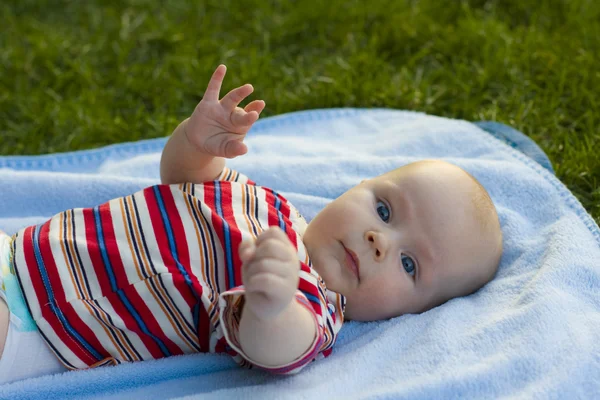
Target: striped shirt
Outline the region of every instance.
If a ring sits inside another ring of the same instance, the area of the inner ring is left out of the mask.
[[[201,184],[156,185],[92,208],[68,210],[58,214],[45,223],[20,230],[12,239],[13,265],[29,310],[43,338],[66,368],[77,369],[145,360],[198,352],[228,353],[241,365],[250,367],[256,365],[276,373],[295,373],[312,360],[329,355],[343,321],[344,296],[326,289],[323,281],[313,268],[302,240],[306,222],[294,207],[281,195],[270,189],[258,186],[241,174],[226,168],[217,180]],[[267,367],[250,362],[242,350],[237,336],[244,293],[238,247],[243,240],[254,238],[270,226],[280,226],[296,248],[301,270],[296,300],[310,310],[317,327],[317,336],[305,354],[287,365]]]

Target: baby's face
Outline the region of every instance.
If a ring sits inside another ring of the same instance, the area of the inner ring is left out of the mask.
[[[500,236],[484,232],[475,215],[471,193],[475,189],[473,180],[458,167],[439,161],[425,161],[411,164],[366,181],[348,191],[325,207],[310,223],[304,235],[304,242],[316,270],[323,278],[328,288],[346,296],[346,317],[356,320],[379,320],[410,313],[422,312],[464,292],[470,280],[469,274],[478,274],[482,264],[496,262]]]

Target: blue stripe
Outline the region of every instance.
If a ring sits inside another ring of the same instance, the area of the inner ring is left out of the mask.
[[[76,257],[80,266],[84,266],[79,252],[77,240],[76,239],[77,235],[74,211],[70,209],[71,217],[72,236],[71,238]],[[129,361],[133,361],[133,360],[126,350],[121,344],[112,327],[104,322],[96,307],[91,307],[94,316],[109,330],[111,335],[125,353],[129,359]],[[84,267],[79,269],[83,276],[83,281],[87,289],[88,293],[92,293],[91,289],[88,282],[87,274]],[[71,252],[70,246],[67,246],[66,252],[68,253],[70,268],[74,271],[78,268],[73,261],[73,256]],[[62,240],[66,243],[68,239],[67,236],[67,221],[68,215],[66,211],[63,225],[64,233]],[[79,293],[81,293],[81,282],[77,279]],[[82,293],[81,295],[82,300],[86,298]],[[77,276],[77,274],[74,274],[76,278]]]
[[[175,303],[164,283],[155,268],[146,242],[142,224],[140,219],[135,196],[130,196],[133,202],[135,208],[134,212],[137,224],[139,228],[144,252],[153,272],[152,277],[157,277],[159,280],[149,279],[148,281],[156,292],[158,292],[157,287],[159,285],[163,287],[166,295],[173,304]],[[184,331],[174,313],[173,308],[167,306],[165,299],[160,296],[159,297],[168,311],[173,317],[177,325],[186,337],[190,338]],[[188,319],[183,316],[180,309],[174,306],[175,311],[180,315],[187,326],[193,331],[196,329],[188,323]],[[140,265],[142,265],[142,260],[138,252],[142,251],[134,241]],[[125,204],[126,209],[129,217],[129,206]],[[130,227],[132,234],[134,233],[133,227]],[[129,225],[133,226],[133,221],[131,221]],[[192,339],[189,340],[193,343]]]
[[[215,279],[218,286],[218,269],[216,265],[215,266],[211,265],[208,253],[208,244],[211,244],[212,253],[216,255],[215,241],[213,235],[212,230],[208,229],[208,235],[210,235],[210,238],[206,238],[204,230],[200,228],[199,231],[201,237],[202,253],[204,256],[205,272],[207,276],[210,276],[210,271],[211,267],[215,267],[214,268]],[[190,203],[193,216],[197,226],[201,226],[200,217],[204,221],[207,226],[211,225],[202,212],[198,213],[195,207],[194,208]],[[212,300],[213,296],[212,292],[210,290],[208,293]],[[220,288],[217,287],[217,293],[220,293]],[[216,306],[212,311],[216,310]]]
[[[109,329],[110,329],[112,336],[126,354],[130,361],[135,361],[124,347],[119,339],[116,335],[115,331],[124,333],[123,329],[119,328],[114,322],[110,314],[101,306],[97,300],[88,300],[85,302],[90,305],[95,314],[99,320],[102,320],[103,325]],[[140,361],[143,359],[127,335],[123,335],[125,340],[129,345]],[[107,323],[101,319],[105,316],[109,322]],[[102,311],[102,315],[99,311],[98,310]]]
[[[279,226],[283,231],[287,233],[285,221],[284,222],[283,216],[280,210],[281,208],[281,201],[278,196],[277,192],[273,191],[273,194],[275,198],[275,204],[274,206],[277,211]]]
[[[104,241],[103,232],[99,211],[99,207],[94,207],[93,210],[95,219],[95,223],[99,247],[102,257],[106,272],[109,277],[111,289],[114,293],[117,289],[116,279],[112,270],[108,257]]]
[[[153,263],[145,236],[143,225],[141,220],[139,211],[135,195],[130,196],[133,203],[134,208],[133,213],[136,223],[139,228],[140,235],[144,253],[150,266],[152,272],[152,276],[156,276],[160,277]],[[164,287],[168,297],[173,301],[165,287],[161,279],[160,285]],[[154,281],[152,279],[148,280],[155,290],[156,290]],[[189,326],[188,320],[184,318],[185,324]],[[181,311],[177,308],[176,310],[181,316]],[[127,211],[129,208],[126,203]],[[191,327],[192,331],[195,329]],[[166,308],[170,311],[170,308]],[[142,358],[140,355],[140,359]],[[139,250],[142,251],[142,249]]]
[[[157,337],[149,331],[144,323],[144,321],[140,318],[139,314],[135,309],[121,289],[116,292],[119,298],[123,303],[130,313],[134,318],[136,322],[143,332],[154,340],[158,345],[165,356],[171,356],[171,354],[160,338]]]
[[[220,182],[216,181],[214,186],[215,188],[215,200],[217,212],[223,223],[224,235],[225,244],[224,245],[225,256],[227,265],[227,269],[229,277],[229,285],[228,289],[238,286],[235,280],[235,276],[233,266],[233,260],[231,244],[230,231],[229,225],[223,217],[223,212],[221,202],[221,189]]]
[[[303,291],[302,293],[306,296],[308,300],[314,303],[320,304],[320,302],[319,298],[313,295]]]
[[[194,296],[196,301],[196,305],[193,310],[194,326],[198,326],[199,310],[195,310],[200,302],[200,299],[193,287],[192,281],[189,275],[179,260],[171,225],[160,191],[158,186],[154,186],[153,190],[162,216],[164,227],[168,238],[170,250],[177,267],[179,271],[184,278],[186,284]]]
[[[129,206],[127,202],[127,197],[122,200],[123,209],[125,210],[125,214],[127,223],[127,228],[132,239],[132,245],[134,250],[135,258],[137,259],[139,266],[138,270],[140,270],[144,277],[144,279],[148,278],[149,276],[144,265],[144,263],[140,253],[140,249],[138,245],[138,241],[135,238],[135,231],[133,227],[133,223],[130,212]],[[130,199],[134,196],[129,196]]]
[[[112,266],[109,259],[105,244],[99,211],[99,207],[93,207],[97,232],[98,245],[101,253],[105,268],[110,279],[112,291],[116,293],[126,308],[129,313],[135,320],[142,331],[153,339],[161,349],[161,350],[165,356],[170,356],[171,354],[160,339],[152,334],[150,332],[137,312],[125,295],[117,286]]]
[[[71,210],[71,219],[72,233],[71,238],[73,246],[75,250],[75,255],[79,264],[79,266],[83,266],[84,264],[81,257],[79,250],[79,246],[77,242],[77,234],[74,210]],[[85,268],[80,268],[79,270],[83,277],[83,280],[89,293],[92,293],[91,286],[90,288],[89,282]],[[67,246],[67,250],[70,248]]]
[[[39,246],[39,232],[41,228],[39,225],[34,228],[34,235],[33,240],[34,250],[39,272],[40,272],[52,311],[59,319],[64,327],[70,335],[77,339],[82,346],[87,350],[99,361],[105,358],[97,351],[76,331],[72,327],[63,315],[61,310],[57,307],[54,296],[43,260]]]

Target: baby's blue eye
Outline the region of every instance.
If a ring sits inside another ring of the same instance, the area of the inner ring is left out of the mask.
[[[389,209],[385,203],[381,201],[376,202],[376,209],[379,216],[382,220],[383,221],[387,223],[389,221],[390,215]]]
[[[404,255],[406,254],[401,254],[401,258],[402,264],[405,270],[410,276],[414,276],[416,271],[415,263],[411,257]]]

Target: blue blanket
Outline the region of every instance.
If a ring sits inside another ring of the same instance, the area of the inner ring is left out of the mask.
[[[294,377],[272,376],[260,371],[238,369],[226,355],[200,354],[43,377],[1,386],[0,398],[20,399],[115,398],[313,398],[320,396],[386,398],[486,398],[504,396],[527,398],[591,398],[600,396],[600,229],[576,199],[554,175],[546,157],[527,137],[505,126],[492,123],[479,124],[395,110],[334,109],[299,112],[260,120],[248,135],[249,154],[228,163],[260,184],[280,190],[310,219],[327,203],[361,180],[422,158],[440,158],[458,164],[473,174],[489,191],[498,208],[505,239],[505,251],[496,279],[471,296],[454,299],[421,315],[407,315],[387,321],[367,323],[349,322],[343,327],[332,357],[311,365]],[[12,233],[25,225],[38,223],[66,208],[91,206],[159,182],[158,165],[165,138],[111,146],[95,150],[35,157],[0,157],[0,229]]]

